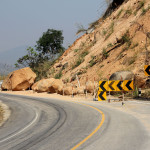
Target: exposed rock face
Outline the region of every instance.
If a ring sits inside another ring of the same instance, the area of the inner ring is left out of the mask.
[[[36,77],[36,75],[29,67],[25,67],[27,68],[20,69],[13,72],[9,74],[5,80],[3,82],[2,86],[2,90],[6,90],[19,91],[28,89],[34,82]]]
[[[37,82],[32,86],[32,90],[36,91],[37,92],[49,92],[49,87],[51,86],[55,79],[53,78],[49,78],[51,79],[43,79]]]
[[[48,89],[49,93],[54,93],[63,94],[63,87],[64,85],[62,81],[63,80],[55,79],[51,85],[49,87],[49,91]]]
[[[133,80],[134,78],[134,74],[132,72],[128,71],[118,71],[120,72],[116,72],[111,75],[109,79],[112,80]]]

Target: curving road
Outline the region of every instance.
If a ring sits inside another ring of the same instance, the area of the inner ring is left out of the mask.
[[[37,98],[21,96],[15,96],[11,95],[1,94],[0,99],[10,107],[12,112],[11,116],[7,122],[0,128],[0,150],[67,150],[71,149],[90,150],[149,150],[148,143],[149,136],[143,125],[133,116],[117,110],[105,107],[100,105],[100,103],[88,102],[79,103],[52,99]]]

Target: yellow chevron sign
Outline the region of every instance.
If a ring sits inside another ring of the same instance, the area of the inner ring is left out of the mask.
[[[116,80],[116,91],[123,91],[123,86],[124,88],[123,84],[123,81],[119,80]]]
[[[109,80],[108,83],[108,91],[116,91],[116,81],[114,80]]]
[[[134,90],[134,87],[133,80],[125,80],[123,81],[124,83],[123,82],[124,88],[123,86],[124,91],[130,91]]]
[[[99,81],[99,91],[108,91],[108,81]]]
[[[146,76],[150,76],[150,65],[145,65],[144,68],[144,72]]]
[[[106,91],[98,91],[98,101],[103,101],[107,100]]]
[[[107,81],[99,81],[99,92],[101,91],[105,92],[103,91],[130,91],[134,90],[133,80],[123,80],[125,81],[119,80],[111,80]]]

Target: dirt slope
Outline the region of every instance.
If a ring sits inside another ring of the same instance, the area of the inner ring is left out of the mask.
[[[97,81],[101,79],[106,79],[111,74],[117,71],[125,70],[129,70],[143,78],[147,78],[144,74],[144,65],[149,63],[150,54],[149,56],[148,54],[146,59],[146,51],[150,50],[150,0],[130,0],[125,2],[114,11],[110,16],[105,19],[100,18],[96,23],[94,27],[74,42],[71,47],[67,49],[63,55],[50,69],[48,73],[48,77],[52,77],[57,76],[61,77],[65,82],[70,82],[71,79],[74,83],[78,83],[75,79],[76,73],[79,77],[81,84],[85,84],[86,79],[93,81],[95,79]]]

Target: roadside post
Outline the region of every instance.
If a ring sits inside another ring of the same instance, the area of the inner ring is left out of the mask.
[[[139,88],[138,91],[138,97],[141,97],[141,88]]]
[[[73,83],[72,85],[72,97],[74,97],[74,96],[73,93],[74,95],[73,90]]]
[[[87,98],[87,87],[88,81],[88,77],[86,77],[86,83],[85,88],[86,86],[86,92],[85,90],[86,94],[85,92],[85,98]]]
[[[71,82],[72,90],[72,97],[74,97],[74,96],[73,93],[74,95],[73,90],[73,85],[72,80],[71,78]]]
[[[80,87],[80,82],[77,74],[76,73],[76,78],[78,82],[78,86]]]
[[[122,90],[122,95],[123,101],[122,102],[122,106],[125,105],[124,100],[124,90]],[[121,81],[123,84],[123,79],[121,75]]]
[[[95,76],[94,78],[94,99],[95,97],[95,93],[96,95],[95,90],[95,86],[96,88],[95,81]]]
[[[110,88],[109,90],[109,94],[108,99],[108,103],[110,103]],[[108,74],[108,86],[110,83],[109,82],[109,78],[110,74]]]
[[[64,84],[63,86],[63,97],[64,95]]]

